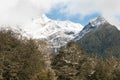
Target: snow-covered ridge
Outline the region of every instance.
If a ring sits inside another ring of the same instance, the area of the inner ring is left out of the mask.
[[[81,30],[82,30],[83,26],[77,23],[74,23],[70,21],[61,21],[53,20],[49,19],[46,15],[43,15],[41,16],[37,19],[33,20],[26,25],[25,26],[23,25],[1,25],[0,27],[2,30],[2,27],[7,30],[11,29],[12,30],[15,32],[21,33],[24,37],[36,39],[39,39],[47,41],[50,46],[50,47],[55,48],[61,48],[59,47],[63,46],[76,37]]]
[[[77,23],[75,23],[68,21],[58,21],[49,19],[47,16],[43,15],[41,17],[37,19],[32,21],[31,23],[26,26],[25,26],[24,30],[27,34],[31,35],[32,38],[39,39],[43,39],[47,40],[50,45],[54,47],[60,47],[64,45],[71,40],[77,36],[79,32],[83,29],[83,26]]]
[[[26,33],[22,27],[23,27],[25,26],[15,25],[0,25],[0,30],[7,30],[5,31],[12,30],[15,34],[16,32],[17,37],[21,37],[22,34],[22,38],[31,38],[29,37],[30,35]]]
[[[25,27],[25,31],[29,34],[32,34],[30,35],[34,37],[32,38],[46,38],[51,35],[55,33],[60,31],[63,32],[63,31],[66,32],[71,32],[71,31],[75,33],[75,34],[82,30],[83,26],[79,24],[70,22],[71,21],[58,21],[52,20],[48,18],[44,15],[43,15],[38,19],[32,21],[34,22],[32,22]]]
[[[90,23],[92,27],[97,27],[103,24],[108,23],[106,19],[104,17],[100,16],[96,18],[91,20],[89,23]]]

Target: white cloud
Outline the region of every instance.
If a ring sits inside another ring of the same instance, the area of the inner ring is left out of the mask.
[[[65,8],[62,8],[61,12],[68,14],[69,16],[79,14],[81,15],[81,18],[85,17],[86,15],[90,15],[97,12],[98,13],[99,13],[109,21],[113,24],[119,26],[120,26],[120,24],[119,17],[115,17],[118,16],[120,16],[120,0],[72,0],[74,1],[70,1],[67,3],[66,4]],[[118,27],[119,28],[120,30],[120,27]]]
[[[0,24],[22,24],[32,19],[33,18],[35,18],[41,15],[41,14],[49,12],[53,7],[63,2],[65,2],[68,0],[0,0]]]
[[[116,25],[119,25],[120,21],[119,22],[120,17],[116,17],[116,16],[120,16],[120,0],[0,0],[0,24],[21,24],[25,23],[33,18],[37,18],[38,17],[42,14],[47,13],[55,7],[60,7],[60,11],[64,13],[67,13],[65,14],[70,16],[74,15],[79,14],[81,15],[81,18],[83,18],[88,15],[90,15],[97,12],[103,15],[107,20]],[[57,5],[62,4],[59,6]],[[120,27],[118,27],[119,28],[120,30]]]

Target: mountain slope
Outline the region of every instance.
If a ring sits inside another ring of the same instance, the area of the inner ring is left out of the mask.
[[[100,16],[92,20],[87,24],[89,25],[86,25],[76,38],[73,40],[76,41],[80,39],[86,34],[90,32],[94,31],[99,28],[99,26],[103,25],[107,23],[109,23],[102,17]]]
[[[33,38],[38,39],[42,39],[47,41],[50,46],[54,48],[58,48],[64,45],[71,40],[76,37],[83,27],[82,25],[75,23],[73,23],[69,21],[58,21],[52,20],[48,18],[44,15],[42,15],[39,19],[35,20],[33,20],[33,22],[25,27],[25,31],[26,33],[31,35]]]
[[[79,33],[80,35],[75,38],[76,43],[81,46],[85,49],[86,53],[93,53],[98,54],[104,56],[106,56],[108,54],[112,54],[116,56],[120,56],[120,31],[114,26],[109,23],[102,17],[99,17],[93,20],[87,25],[86,25],[84,29]],[[81,38],[81,34],[85,36],[83,36]]]

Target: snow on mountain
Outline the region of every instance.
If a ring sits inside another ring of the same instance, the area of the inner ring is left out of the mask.
[[[94,30],[97,30],[100,26],[108,23],[105,19],[104,17],[100,16],[92,20],[87,24],[89,25],[86,25],[76,38],[73,40],[75,41],[79,40],[87,33]]]
[[[71,40],[75,38],[82,29],[83,27],[82,25],[68,21],[60,21],[52,20],[47,17],[45,16],[47,15],[42,15],[41,17],[35,20],[32,20],[34,21],[30,24],[24,27],[24,31],[32,37],[36,39],[42,39],[47,40],[49,44],[53,47],[58,48],[64,45]]]
[[[16,33],[17,37],[20,38],[22,37],[23,39],[26,38],[31,38],[29,37],[30,35],[25,32],[23,28],[23,26],[17,25],[10,25],[6,24],[4,25],[0,25],[0,30],[8,30],[6,31],[11,30],[15,33]],[[22,36],[21,37],[21,35],[22,35]]]
[[[108,23],[104,17],[100,16],[90,21],[91,26],[94,27],[99,27],[99,26],[104,24],[107,23]]]

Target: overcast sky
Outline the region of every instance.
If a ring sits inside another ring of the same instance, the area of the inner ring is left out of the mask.
[[[31,20],[37,18],[43,14],[47,14],[50,17],[54,19],[65,20],[70,20],[76,22],[78,22],[84,25],[91,19],[100,15],[104,17],[113,24],[118,26],[119,30],[120,29],[119,25],[120,21],[120,0],[0,0],[0,24],[23,24],[27,23]],[[59,16],[54,16],[57,14]]]

